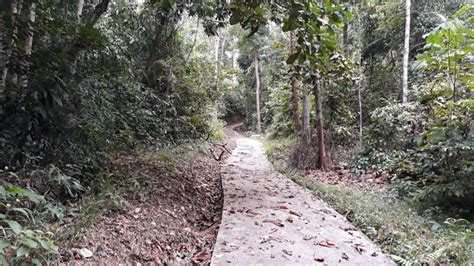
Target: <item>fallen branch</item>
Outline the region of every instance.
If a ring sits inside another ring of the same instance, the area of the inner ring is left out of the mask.
[[[217,161],[221,161],[223,157],[223,156],[225,153],[226,152],[230,153],[231,152],[227,149],[226,145],[229,143],[224,143],[226,144],[214,144],[212,145],[217,146],[221,148],[222,150],[220,154],[218,155],[220,156],[216,156],[213,150],[214,149],[210,149],[211,154],[212,154],[214,159]]]

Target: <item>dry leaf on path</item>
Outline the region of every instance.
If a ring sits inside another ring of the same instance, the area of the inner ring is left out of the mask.
[[[289,213],[296,216],[301,217],[303,214],[302,213],[291,210],[290,209]]]
[[[324,247],[332,248],[336,248],[336,245],[333,243],[327,240],[320,242],[317,244]]]
[[[324,258],[320,256],[317,256],[315,253],[314,258],[314,260],[320,262],[324,262]]]
[[[350,227],[344,228],[340,227],[342,230],[347,231],[358,231],[358,229],[354,227]]]
[[[365,251],[365,250],[362,244],[356,244],[353,246],[359,254],[363,254],[361,253]]]
[[[198,253],[194,255],[192,259],[195,261],[200,262],[206,261],[210,259],[211,255],[209,252],[207,252],[203,251],[203,252]]]
[[[290,256],[292,256],[292,252],[288,250],[284,249],[283,248],[282,252]]]
[[[261,215],[261,213],[256,212],[250,209],[249,209],[245,211],[246,214],[251,217],[254,217],[258,215]]]
[[[270,220],[266,219],[266,220],[261,221],[264,222],[272,223],[277,226],[282,227],[284,227],[284,224],[279,220]]]

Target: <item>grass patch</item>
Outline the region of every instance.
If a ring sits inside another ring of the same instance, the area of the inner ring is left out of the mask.
[[[440,264],[444,263],[467,264],[473,261],[474,247],[473,243],[474,235],[472,231],[473,225],[466,220],[450,218],[442,221],[437,220],[435,216],[425,213],[418,213],[413,203],[399,198],[392,191],[366,188],[348,187],[336,185],[330,185],[303,177],[294,169],[288,167],[283,158],[293,140],[288,139],[271,139],[264,140],[264,149],[276,170],[282,172],[297,183],[309,189],[322,199],[329,203],[334,209],[348,218],[369,237],[381,246],[397,263],[418,265],[423,264]]]

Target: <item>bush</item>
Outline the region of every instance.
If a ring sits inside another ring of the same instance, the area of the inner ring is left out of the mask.
[[[353,163],[353,168],[357,171],[363,171],[370,168],[379,172],[386,171],[392,171],[396,166],[401,158],[406,157],[406,151],[416,147],[418,137],[426,122],[424,107],[417,103],[409,103],[405,104],[396,104],[376,109],[370,116],[370,125],[365,132],[363,150]]]
[[[0,239],[0,263],[7,266],[9,261],[18,264],[28,263],[29,264],[41,265],[46,262],[46,256],[52,254],[58,253],[58,248],[51,239],[53,234],[45,230],[41,225],[36,223],[36,219],[41,213],[46,212],[52,215],[58,210],[47,204],[45,199],[34,191],[29,189],[25,189],[6,183],[0,186],[0,228],[3,232],[3,236]]]
[[[473,176],[474,146],[471,129],[472,123],[471,119],[474,100],[463,100],[456,102],[450,101],[445,104],[438,103],[434,106],[432,116],[428,121],[425,129],[421,135],[416,149],[408,150],[407,155],[399,162],[394,170],[402,192],[409,194],[417,200],[443,205],[450,204],[459,204],[472,210],[474,190]]]

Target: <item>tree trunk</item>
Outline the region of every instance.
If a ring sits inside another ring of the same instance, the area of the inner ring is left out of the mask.
[[[406,103],[408,98],[408,71],[409,53],[410,31],[410,21],[411,17],[410,14],[411,4],[411,0],[406,0],[406,15],[405,36],[404,46],[403,61],[403,72],[402,81],[403,85],[402,94],[402,103]]]
[[[9,46],[3,49],[6,51],[4,62],[5,66],[3,69],[2,78],[2,84],[5,84],[6,80],[8,77],[8,64],[9,64],[12,51],[15,41],[15,37],[17,34],[16,21],[19,14],[19,5],[18,0],[13,0],[10,4],[11,20],[11,24],[13,28],[12,31],[10,38],[6,38],[7,34],[7,27],[5,27],[5,38],[7,43],[9,39]]]
[[[220,57],[221,63],[221,65],[225,66],[228,64],[226,64],[225,47],[227,39],[225,36],[224,36],[222,40],[221,49],[220,53],[221,53]]]
[[[30,66],[30,57],[32,52],[33,38],[33,23],[35,22],[36,16],[35,10],[36,6],[36,4],[32,3],[28,11],[28,28],[27,37],[25,43],[26,61],[25,59],[24,72],[25,74],[22,75],[20,79],[20,87],[25,88],[28,86],[28,74]]]
[[[329,158],[327,157],[325,143],[323,114],[322,113],[322,105],[320,79],[319,72],[314,79],[314,92],[315,98],[316,120],[316,126],[318,146],[318,156],[317,167],[324,171],[330,168]]]
[[[89,28],[93,28],[98,21],[99,19],[102,15],[104,13],[107,11],[110,0],[101,0],[95,7],[93,12],[92,15],[87,23],[87,27]]]
[[[292,116],[296,131],[300,131],[301,129],[301,125],[299,120],[298,111],[298,101],[297,80],[295,76],[296,75],[293,75],[291,79],[291,92],[292,112]],[[290,38],[290,54],[293,54],[295,49],[295,33],[291,31]],[[295,72],[295,68],[293,63],[293,69]]]
[[[81,23],[81,19],[83,11],[84,4],[84,0],[78,0],[77,8],[76,13],[76,17],[79,24]],[[74,60],[72,64],[71,65],[71,73],[75,73],[77,68],[77,64],[78,58],[74,58]],[[79,57],[83,57],[84,52],[83,51],[79,52]],[[64,18],[65,20],[67,19],[65,18]]]
[[[362,103],[361,93],[362,85],[362,80],[359,80],[358,89],[358,97],[359,115],[359,135],[360,145],[362,148],[363,142],[363,122]]]
[[[0,115],[4,114],[3,113],[3,102],[5,101],[6,97],[5,93],[6,89],[6,84],[5,79],[3,75],[6,69],[8,58],[8,48],[6,35],[6,26],[3,17],[0,17],[0,67],[2,75],[1,74],[0,87]]]
[[[215,82],[216,82],[215,89],[215,95],[219,94],[220,82],[221,66],[220,57],[221,37],[217,36],[216,40],[215,49],[215,61],[216,65]],[[215,101],[212,116],[213,120],[217,120],[218,114],[218,102],[216,98]]]
[[[346,19],[344,20],[343,33],[343,38],[344,52],[345,56],[349,56],[350,51],[349,44],[349,38],[348,29],[349,25],[348,24],[348,20]]]
[[[80,21],[82,15],[84,4],[84,0],[78,0],[78,3],[76,15],[77,19]]]
[[[256,106],[257,126],[257,132],[260,133],[261,133],[262,129],[261,128],[260,107],[260,85],[259,66],[258,54],[256,51],[254,60],[255,66],[256,88],[255,87],[256,94]]]
[[[304,85],[302,90],[303,94],[302,105],[302,120],[303,126],[302,135],[304,144],[310,144],[311,140],[311,135],[310,114],[311,109],[310,104],[310,98],[308,88]]]
[[[232,68],[237,68],[237,58],[238,60],[237,54],[235,50],[233,50],[232,55]]]
[[[216,71],[215,75],[216,83],[216,91],[219,90],[220,84],[220,74],[221,70],[220,57],[221,37],[219,36],[218,35],[216,39],[215,50],[215,55]]]

